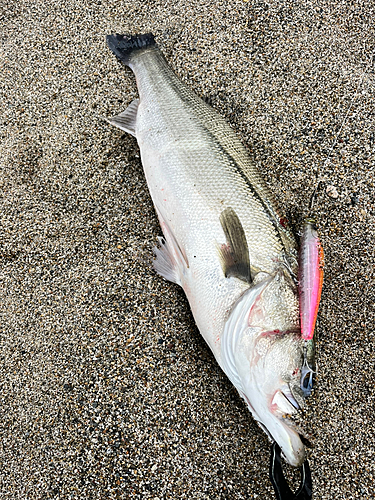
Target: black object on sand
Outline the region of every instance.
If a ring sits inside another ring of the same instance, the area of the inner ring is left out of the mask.
[[[307,459],[300,468],[301,478],[301,482],[299,488],[296,493],[293,493],[288,484],[283,474],[281,460],[281,449],[275,441],[271,448],[270,471],[270,478],[275,491],[277,500],[311,500],[312,496],[312,484],[310,468]]]

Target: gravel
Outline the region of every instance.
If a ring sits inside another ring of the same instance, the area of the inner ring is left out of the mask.
[[[319,178],[320,182],[314,209],[325,251],[325,282],[318,324],[318,372],[316,389],[300,419],[314,446],[309,452],[315,495],[318,499],[374,499],[374,404],[375,390],[373,325],[375,320],[374,75],[374,6],[368,2],[239,1],[205,3],[200,1],[43,1],[9,0],[1,6],[0,55],[0,358],[0,494],[2,499],[274,499],[268,475],[269,444],[200,337],[181,289],[157,277],[150,267],[152,250],[160,231],[147,189],[135,139],[110,127],[101,117],[117,114],[137,95],[134,76],[120,65],[105,46],[106,33],[153,32],[175,72],[198,94],[207,98],[238,132],[287,214],[296,234]]]

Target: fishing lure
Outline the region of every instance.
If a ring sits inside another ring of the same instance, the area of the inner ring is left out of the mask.
[[[313,376],[315,372],[308,362],[309,354],[314,348],[314,332],[321,295],[324,271],[323,272],[324,262],[323,248],[319,239],[314,219],[306,218],[304,224],[301,239],[299,258],[299,296],[300,314],[301,336],[305,340],[304,357],[303,365],[301,371],[301,388],[306,396],[310,395],[313,387]]]
[[[323,276],[324,258],[322,246],[319,239],[314,219],[306,218],[304,225],[301,240],[299,260],[299,294],[301,335],[304,340],[308,341],[313,339],[323,282]]]

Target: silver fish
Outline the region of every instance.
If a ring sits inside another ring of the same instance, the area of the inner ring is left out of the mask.
[[[111,35],[107,37],[108,46],[120,60],[135,73],[139,95],[123,113],[107,121],[136,137],[148,186],[164,235],[155,251],[155,270],[166,279],[177,283],[184,289],[197,325],[219,364],[246,402],[253,416],[272,439],[278,443],[287,462],[295,466],[301,465],[305,458],[305,449],[298,432],[288,417],[304,405],[304,395],[300,383],[304,354],[299,322],[299,308],[295,276],[298,270],[296,242],[291,232],[284,226],[272,195],[262,179],[243,145],[223,118],[179,80],[168,65],[151,34],[133,36]]]

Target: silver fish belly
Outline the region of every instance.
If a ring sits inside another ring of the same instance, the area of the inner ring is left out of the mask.
[[[197,325],[220,365],[245,400],[254,417],[272,440],[277,441],[287,462],[297,466],[304,461],[305,451],[297,431],[287,417],[303,406],[304,396],[300,388],[301,369],[303,360],[303,341],[300,334],[297,290],[294,277],[297,273],[297,245],[292,233],[280,223],[280,215],[272,196],[240,141],[222,117],[178,80],[155,43],[152,34],[135,36],[111,35],[107,37],[107,43],[116,56],[135,73],[139,96],[124,112],[107,121],[137,137],[147,183],[164,235],[156,249],[155,269],[165,278],[179,284],[185,291]]]

